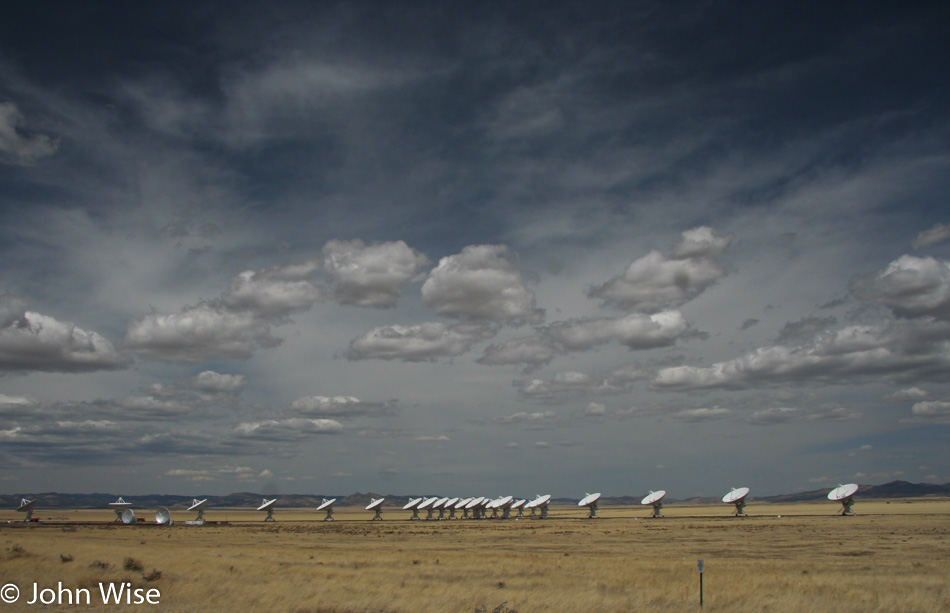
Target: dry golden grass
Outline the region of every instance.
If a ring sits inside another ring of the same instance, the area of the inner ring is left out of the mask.
[[[325,523],[315,510],[277,510],[277,523],[261,523],[263,514],[250,510],[208,510],[206,518],[230,523],[197,527],[183,525],[193,514],[173,511],[176,526],[68,525],[62,521],[108,521],[110,511],[39,512],[41,524],[5,523],[18,518],[16,512],[0,511],[0,583],[17,583],[27,598],[35,581],[42,587],[95,587],[99,582],[130,581],[136,586],[161,590],[161,611],[400,612],[441,611],[581,611],[588,612],[697,610],[698,602],[697,558],[705,559],[705,611],[950,611],[950,503],[946,500],[908,503],[858,502],[856,517],[838,517],[833,503],[784,505],[750,504],[748,518],[732,518],[727,507],[667,506],[664,519],[651,520],[645,507],[601,509],[601,520],[586,520],[583,508],[553,509],[549,520],[408,522],[409,512],[386,508],[383,522],[371,522],[372,512],[339,509],[334,523]],[[25,606],[21,603],[6,610],[64,610],[60,607]],[[142,571],[123,569],[126,557],[141,562]],[[161,578],[146,581],[153,568],[161,571]],[[151,519],[154,512],[136,512]]]

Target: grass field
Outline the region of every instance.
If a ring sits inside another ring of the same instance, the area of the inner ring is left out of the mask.
[[[262,523],[264,513],[236,509],[207,510],[206,520],[228,522],[197,527],[183,524],[194,514],[173,510],[174,526],[110,524],[110,510],[36,511],[42,522],[25,526],[14,511],[0,511],[0,584],[18,584],[22,598],[15,604],[0,604],[0,610],[69,610],[61,605],[26,605],[36,583],[41,588],[89,588],[95,596],[86,610],[124,610],[139,606],[97,606],[98,583],[129,582],[136,588],[160,590],[161,611],[295,612],[548,611],[693,611],[699,608],[698,558],[705,559],[704,611],[950,611],[950,501],[857,502],[855,517],[837,517],[835,504],[749,504],[747,518],[733,518],[727,506],[668,506],[663,519],[648,519],[648,508],[604,508],[600,519],[586,520],[583,508],[553,508],[548,520],[406,522],[410,512],[387,508],[380,523],[367,510],[337,509],[330,524],[315,510],[277,509],[275,523]],[[154,511],[137,510],[138,516],[153,519]]]

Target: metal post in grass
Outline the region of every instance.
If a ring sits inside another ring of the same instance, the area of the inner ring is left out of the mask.
[[[703,583],[704,563],[704,559],[698,559],[699,585],[699,604],[702,609],[703,606]]]

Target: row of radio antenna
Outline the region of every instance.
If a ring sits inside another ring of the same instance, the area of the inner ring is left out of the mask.
[[[426,520],[465,519],[508,519],[512,517],[525,517],[525,511],[530,511],[529,518],[546,519],[551,495],[539,495],[531,500],[517,499],[509,495],[493,499],[486,497],[421,497],[412,499],[401,509],[411,511],[410,520],[421,520],[420,511],[426,511]],[[827,496],[829,500],[842,502],[842,515],[853,515],[853,497],[858,489],[857,483],[837,486]],[[745,516],[746,501],[750,491],[748,487],[734,488],[722,498],[723,503],[734,504],[736,517]],[[131,504],[120,497],[117,501],[109,504],[116,514],[116,521],[128,524],[137,522]],[[651,492],[640,501],[642,505],[652,506],[652,517],[662,517],[661,511],[666,493],[665,489]],[[587,494],[577,504],[590,510],[587,518],[596,518],[601,493]],[[195,499],[187,511],[197,511],[197,517],[185,523],[191,525],[203,525],[205,521],[203,515],[207,499],[201,500]],[[277,498],[269,500],[265,498],[256,511],[267,511],[265,521],[274,521],[273,513]],[[385,498],[373,499],[364,509],[375,511],[373,521],[382,520],[382,508]],[[25,521],[33,521],[32,515],[36,500],[22,499],[18,511],[27,513]],[[158,507],[154,523],[166,525],[173,523],[167,508]],[[316,510],[327,512],[324,521],[331,521],[335,499],[324,499]]]

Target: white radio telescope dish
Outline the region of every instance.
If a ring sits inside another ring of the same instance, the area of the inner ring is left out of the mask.
[[[510,510],[518,512],[518,517],[523,517],[523,512],[524,506],[528,501],[525,499],[518,499],[513,502],[510,506]]]
[[[502,509],[502,519],[509,519],[510,515],[511,505],[513,504],[514,500],[513,496],[507,495],[493,501],[495,512],[493,516],[497,515],[497,510]]]
[[[742,487],[740,488],[734,488],[728,493],[723,496],[722,501],[725,503],[735,505],[735,517],[745,516],[744,508],[746,499],[750,491],[748,487]]]
[[[600,493],[591,494],[587,493],[584,498],[579,501],[578,506],[585,506],[589,508],[589,513],[588,518],[597,518],[597,502],[601,497]]]
[[[155,519],[155,523],[161,525],[172,525],[172,521],[170,517],[170,513],[168,509],[164,507],[159,507],[156,511]]]
[[[333,508],[334,503],[336,502],[336,498],[330,499],[326,499],[324,498],[321,504],[317,507],[317,511],[326,510],[326,516],[324,521],[335,521],[332,516]]]
[[[547,495],[539,495],[528,503],[526,503],[525,508],[530,508],[531,512],[531,517],[535,517],[536,509],[540,514],[538,519],[547,519],[548,505],[552,495]]]
[[[852,509],[853,505],[853,497],[859,488],[857,484],[852,483],[850,484],[840,485],[829,492],[828,499],[834,501],[840,501],[843,507],[841,515],[855,515]]]
[[[448,497],[442,497],[437,500],[430,508],[431,511],[439,510],[438,520],[443,520],[444,518],[446,504],[448,503],[449,499]]]
[[[193,499],[193,504],[186,510],[191,511],[197,511],[198,515],[196,519],[189,522],[193,525],[204,525],[205,521],[203,517],[204,506],[208,499],[199,500],[197,499]]]
[[[122,513],[121,518],[122,524],[133,524],[136,522],[136,518],[134,512],[131,508],[126,508]]]
[[[17,511],[26,513],[24,521],[27,522],[33,521],[32,515],[36,501],[37,500],[28,500],[24,498],[21,501],[20,505],[17,509]]]
[[[122,521],[123,512],[127,509],[131,508],[132,503],[124,501],[123,497],[119,497],[116,502],[110,503],[108,504],[114,511],[116,515],[116,519],[114,521],[118,522]]]
[[[422,502],[423,498],[416,498],[414,499],[410,499],[408,503],[402,508],[405,510],[412,510],[412,515],[409,520],[419,520],[418,511],[418,505]]]
[[[275,521],[273,514],[274,506],[278,499],[277,498],[270,500],[263,498],[261,505],[257,509],[257,511],[267,511],[267,515],[264,521]]]
[[[375,514],[372,521],[381,521],[382,519],[381,515],[382,505],[386,498],[382,497],[383,498],[375,499],[371,498],[371,503],[365,507],[367,511],[368,510],[374,510]]]
[[[652,517],[655,518],[661,517],[662,501],[666,494],[666,490],[660,490],[656,492],[652,491],[640,501],[642,505],[651,505],[653,508],[653,512]]]
[[[447,519],[454,519],[455,517],[456,506],[460,500],[459,497],[450,497],[443,506],[443,510],[448,511],[449,515]],[[443,515],[444,514],[440,513],[440,519],[443,519]]]

